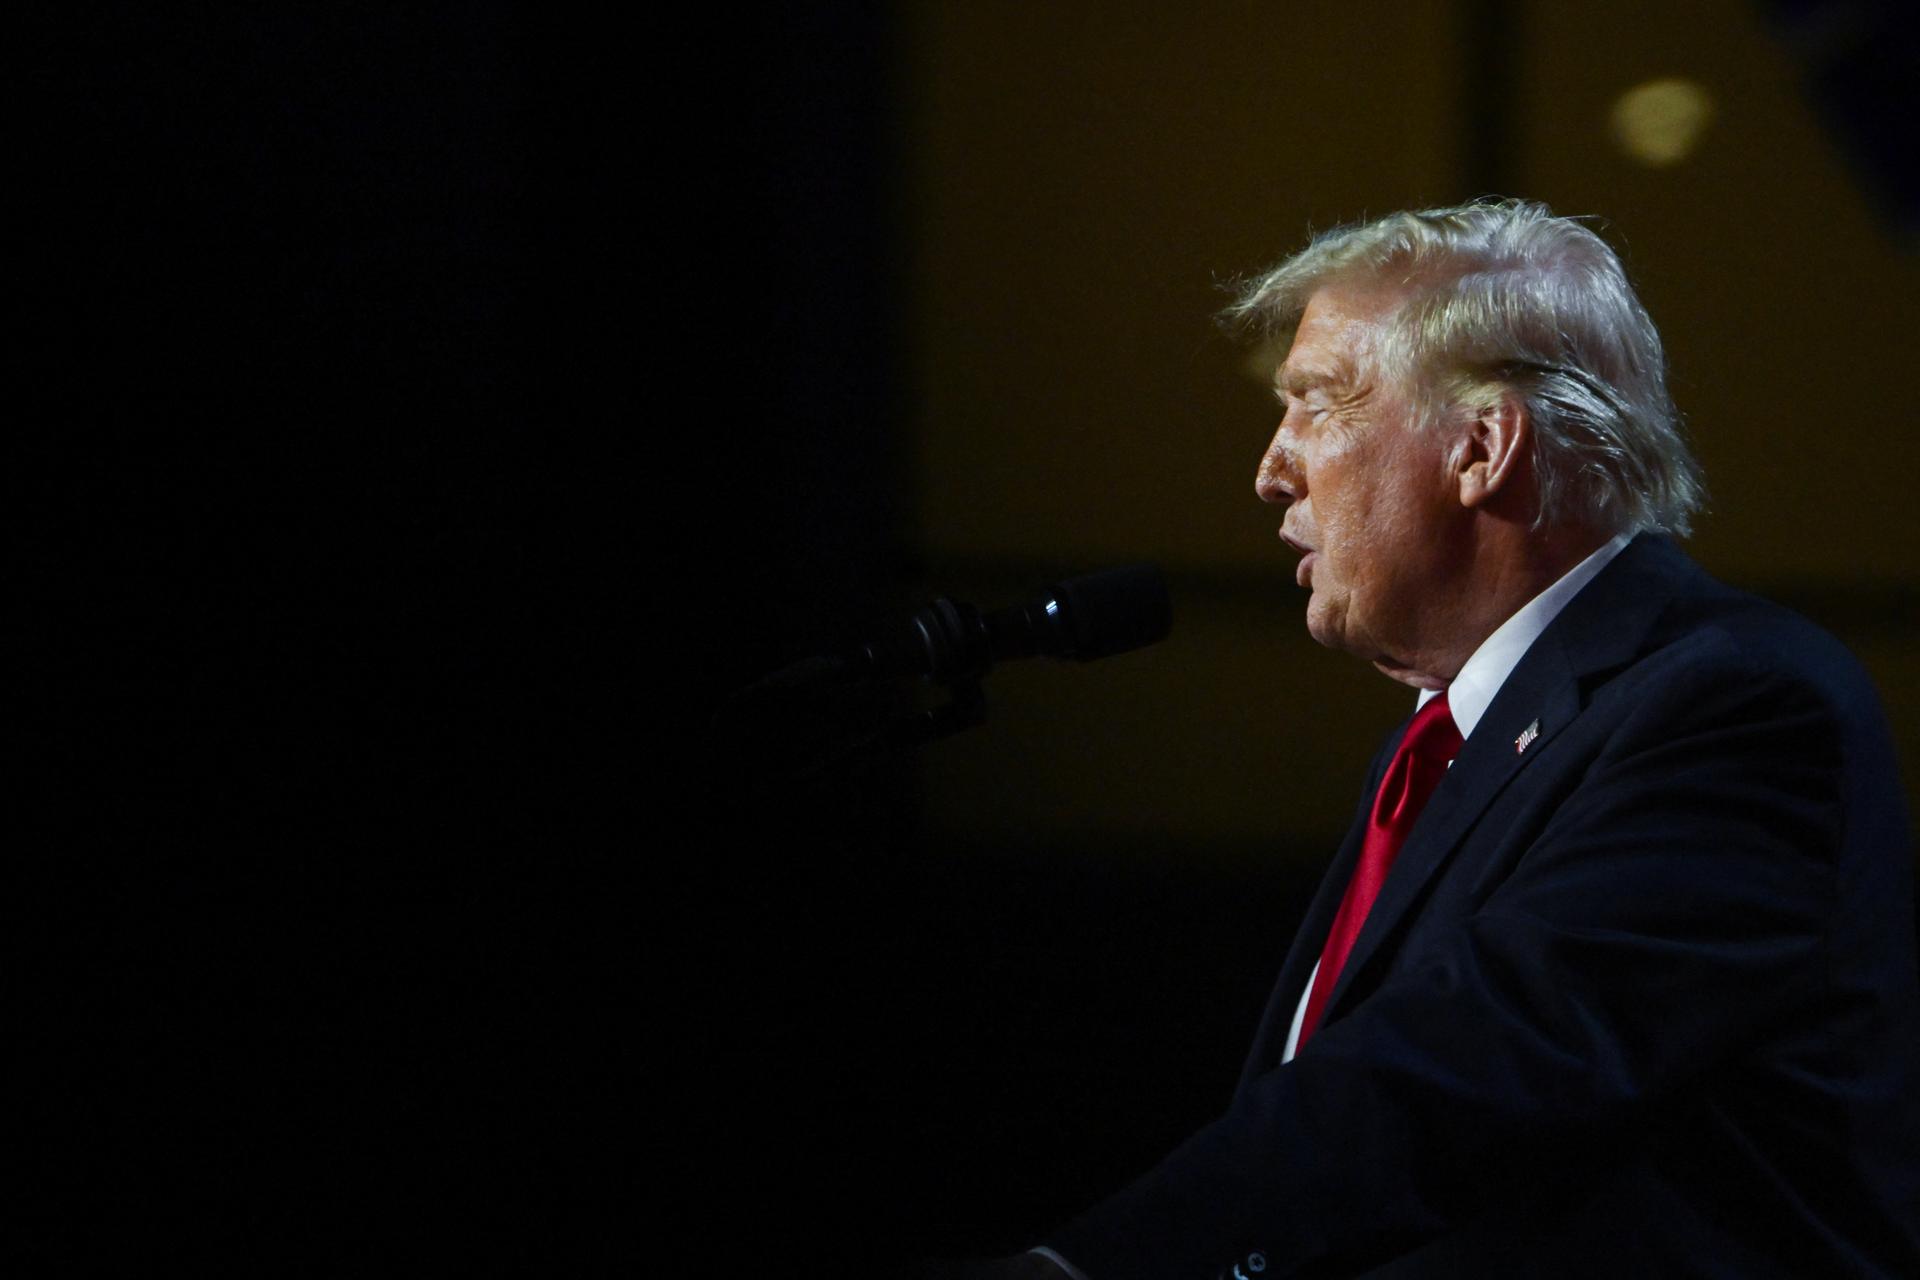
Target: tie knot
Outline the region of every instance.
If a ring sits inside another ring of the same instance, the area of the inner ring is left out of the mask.
[[[1402,753],[1417,755],[1423,759],[1443,762],[1450,761],[1462,747],[1463,741],[1453,720],[1446,693],[1442,692],[1419,708],[1408,727],[1400,748]]]

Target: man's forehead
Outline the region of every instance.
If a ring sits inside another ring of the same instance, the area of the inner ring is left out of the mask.
[[[1398,300],[1394,291],[1382,287],[1343,283],[1326,285],[1312,293],[1291,335],[1289,350],[1274,374],[1277,387],[1290,392],[1328,384],[1350,384],[1355,381],[1360,357],[1374,348],[1378,338],[1379,322]]]

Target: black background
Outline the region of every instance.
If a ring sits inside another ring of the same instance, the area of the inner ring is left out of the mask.
[[[878,5],[774,18],[678,15],[577,27],[495,4],[196,13],[105,7],[67,14],[32,48],[37,125],[28,144],[24,404],[17,424],[15,728],[22,748],[14,949],[24,992],[29,1238],[67,1269],[124,1261],[354,1272],[630,1268],[678,1258],[804,1274],[882,1274],[907,1257],[1012,1250],[1149,1162],[1223,1100],[1286,931],[1240,928],[1253,911],[1297,914],[1301,886],[1176,872],[1106,850],[954,849],[917,825],[911,760],[801,786],[769,785],[706,734],[723,693],[897,608],[914,573],[898,426],[900,269],[890,29]]]

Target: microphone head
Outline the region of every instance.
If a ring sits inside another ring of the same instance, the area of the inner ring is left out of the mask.
[[[1163,574],[1155,564],[1136,564],[1067,579],[1045,590],[1036,605],[1049,621],[1042,651],[1084,662],[1148,646],[1166,638],[1171,626],[1171,602]]]

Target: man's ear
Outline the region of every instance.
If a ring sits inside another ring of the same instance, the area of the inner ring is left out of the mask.
[[[1469,509],[1484,506],[1504,490],[1510,494],[1521,478],[1531,446],[1532,425],[1526,406],[1520,397],[1505,390],[1495,393],[1465,425],[1455,466],[1461,504]]]

